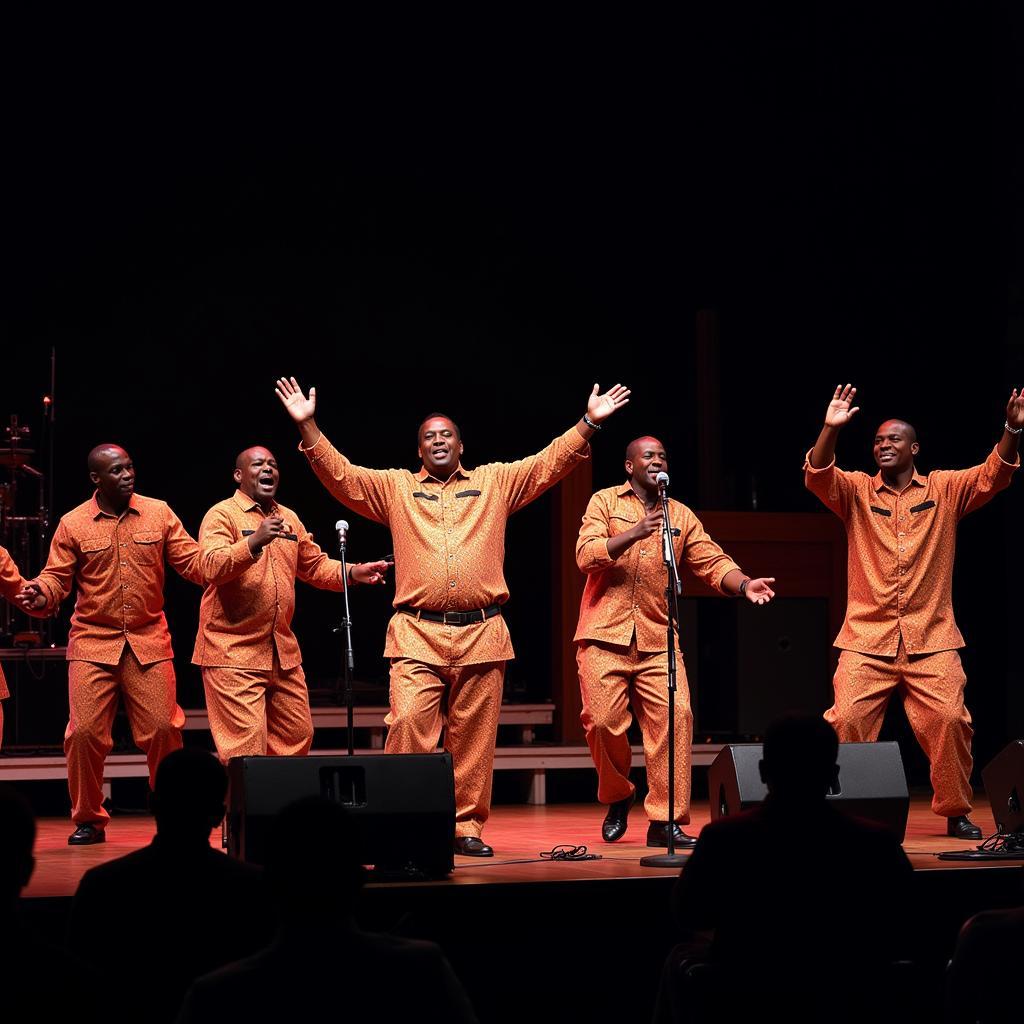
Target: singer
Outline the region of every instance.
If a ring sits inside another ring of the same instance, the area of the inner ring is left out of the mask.
[[[656,437],[644,436],[632,441],[625,452],[626,483],[594,493],[584,516],[576,548],[578,566],[587,576],[575,640],[583,709],[581,717],[598,777],[598,800],[609,807],[602,826],[602,839],[611,843],[624,836],[636,789],[629,778],[631,751],[627,735],[631,706],[641,727],[649,786],[645,807],[649,820],[647,846],[667,847],[668,813],[668,740],[666,571],[662,555],[663,512],[657,475],[668,473],[666,449]],[[758,606],[772,600],[774,578],[749,578],[707,534],[688,506],[669,498],[673,553],[703,580],[727,596],[742,596]],[[697,842],[679,827],[689,822],[690,768],[692,720],[685,670],[680,662],[677,671],[674,845],[686,847]]]
[[[314,737],[308,695],[298,643],[290,627],[295,607],[295,578],[321,589],[342,590],[341,563],[323,552],[294,512],[275,501],[280,478],[277,462],[271,451],[257,445],[238,454],[233,476],[237,489],[233,496],[218,503],[204,516],[199,535],[200,565],[206,586],[201,603],[198,633],[192,661],[201,667],[210,726],[219,758],[226,763],[231,757],[257,755],[305,755]],[[350,583],[383,583],[388,562],[349,564]]]
[[[872,742],[878,737],[890,695],[898,689],[908,720],[930,763],[934,813],[946,819],[946,835],[968,840],[981,840],[981,828],[971,821],[972,721],[964,702],[965,675],[958,651],[965,643],[955,621],[952,604],[952,581],[957,527],[961,518],[1007,487],[1019,463],[1019,436],[1024,426],[1024,392],[1011,391],[999,440],[984,462],[966,470],[919,473],[914,460],[921,448],[914,427],[900,419],[887,419],[876,430],[872,450],[878,473],[848,472],[836,467],[835,454],[839,434],[857,412],[855,387],[838,385],[826,410],[823,427],[804,464],[805,486],[844,522],[848,540],[848,597],[845,623],[833,644],[841,651],[834,679],[835,703],[824,715],[842,742]]]
[[[351,464],[321,433],[315,422],[315,388],[306,397],[293,377],[277,381],[277,394],[301,432],[301,449],[321,481],[336,498],[351,509],[391,529],[395,550],[396,594],[384,652],[391,660],[388,753],[422,753],[434,750],[444,723],[446,748],[452,755],[455,775],[456,815],[455,851],[461,855],[489,857],[494,851],[479,838],[489,813],[494,750],[502,696],[505,661],[515,656],[500,607],[509,597],[502,566],[507,518],[570,473],[589,453],[589,441],[603,421],[628,401],[629,390],[619,385],[600,395],[595,384],[584,417],[540,452],[513,463],[493,463],[467,471],[462,465],[463,444],[459,429],[449,417],[433,414],[421,423],[417,435],[420,470],[369,470]]]

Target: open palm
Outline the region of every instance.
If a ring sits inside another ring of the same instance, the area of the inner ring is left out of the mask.
[[[859,407],[851,407],[856,393],[856,388],[848,384],[844,386],[838,386],[826,412],[825,425],[834,428],[840,428],[846,425],[859,410]]]
[[[275,391],[281,402],[293,420],[297,423],[301,423],[312,418],[315,412],[316,404],[316,392],[315,387],[310,387],[308,399],[294,377],[288,378],[278,378]]]

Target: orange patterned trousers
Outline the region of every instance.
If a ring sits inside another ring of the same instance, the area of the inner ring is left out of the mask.
[[[102,787],[104,762],[112,747],[111,731],[116,711],[118,694],[122,698],[135,744],[146,754],[151,789],[154,783],[157,766],[166,755],[182,746],[181,729],[186,718],[176,702],[173,661],[166,660],[142,666],[126,643],[118,666],[82,661],[68,662],[70,716],[64,742],[73,819],[76,824],[92,823],[103,828],[110,817],[102,805]]]
[[[445,731],[444,749],[452,754],[455,783],[456,815],[456,836],[479,836],[489,815],[492,786],[494,752],[501,707],[505,661],[459,666],[433,666],[413,659],[396,658],[391,660],[390,683],[390,710],[385,719],[388,729],[385,751],[389,753],[429,753],[436,749],[442,726]]]
[[[631,707],[641,728],[649,789],[644,806],[650,821],[668,821],[668,726],[667,661],[666,652],[651,653],[637,652],[635,635],[629,647],[594,641],[581,641],[576,652],[583,707],[581,716],[591,754],[598,773],[598,800],[606,805],[629,797],[636,789],[630,780],[631,750],[627,732],[632,722]],[[677,653],[677,689],[675,697],[675,821],[683,825],[689,822],[692,720],[687,679],[681,656]]]
[[[965,676],[957,650],[909,656],[901,641],[896,657],[880,657],[842,650],[834,679],[835,703],[823,716],[835,729],[840,742],[872,742],[877,739],[891,693],[898,688],[908,720],[929,761],[933,793],[932,810],[939,815],[949,817],[968,814],[971,809],[972,736],[971,717],[964,704]]]
[[[204,666],[202,670],[209,722],[219,758],[224,763],[237,756],[274,755],[306,755],[311,747],[313,731],[308,692],[302,666],[282,670],[275,652],[272,671],[251,670]]]

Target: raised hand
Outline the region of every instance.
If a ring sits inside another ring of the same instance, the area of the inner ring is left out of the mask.
[[[748,601],[758,605],[762,605],[767,603],[776,595],[769,585],[775,582],[775,578],[758,578],[756,579],[750,579],[747,583],[744,591],[744,595]]]
[[[595,383],[588,400],[587,415],[590,420],[595,423],[600,423],[606,419],[622,406],[628,403],[631,390],[621,385],[617,384],[603,394],[599,394],[599,385]]]
[[[300,425],[313,418],[316,406],[316,394],[315,387],[310,387],[308,399],[294,377],[288,378],[282,377],[277,380],[275,391],[281,402],[293,420]]]
[[[1013,389],[1007,406],[1006,415],[1006,422],[1015,429],[1020,429],[1024,424],[1024,387],[1020,391]]]
[[[47,600],[45,595],[39,585],[35,583],[27,583],[15,596],[14,601],[21,607],[27,610],[41,610],[46,606]]]
[[[834,396],[827,409],[825,419],[825,426],[840,429],[848,423],[859,410],[859,406],[851,408],[856,392],[856,388],[848,384],[836,388]]]
[[[368,563],[355,563],[351,565],[351,576],[354,582],[371,585],[385,583],[387,570],[390,566],[389,562],[382,560]]]

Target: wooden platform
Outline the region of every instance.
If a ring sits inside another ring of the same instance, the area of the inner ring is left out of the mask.
[[[604,809],[598,805],[501,806],[495,808],[484,835],[497,852],[493,859],[456,857],[456,870],[449,880],[418,884],[441,887],[636,879],[675,875],[675,870],[647,868],[639,864],[640,858],[650,852],[644,844],[646,821],[641,808],[634,809],[626,837],[617,844],[605,844],[599,834]],[[35,872],[24,896],[29,897],[66,897],[72,895],[83,873],[90,867],[125,854],[148,843],[154,834],[154,821],[148,816],[114,817],[107,830],[107,843],[89,847],[69,847],[65,841],[73,828],[68,820],[49,818],[39,820]],[[926,796],[913,799],[904,848],[917,872],[967,872],[1020,871],[1021,861],[1015,866],[939,861],[935,855],[941,851],[967,848],[970,844],[954,841],[943,835],[944,821],[931,813]],[[584,845],[602,858],[595,861],[554,863],[539,860],[539,854],[561,844]],[[698,805],[686,832],[696,835],[710,817],[708,805]],[[980,808],[972,816],[987,835],[994,829],[991,813]]]

